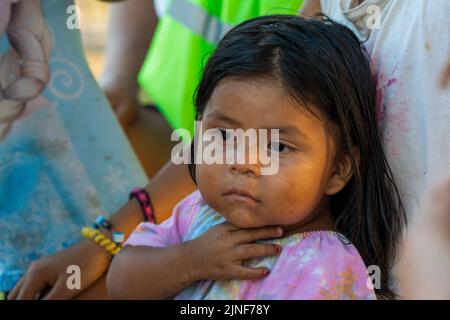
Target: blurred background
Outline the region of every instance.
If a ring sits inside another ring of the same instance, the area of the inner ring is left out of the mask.
[[[100,79],[99,78],[103,69],[107,29],[108,4],[100,1],[88,0],[76,0],[75,3],[81,8],[81,32],[87,60],[90,67],[96,79]]]
[[[138,108],[138,113],[136,119],[129,125],[124,130],[146,173],[148,177],[152,177],[170,158],[171,149],[173,145],[170,141],[170,137],[172,130],[165,120],[156,109],[146,109],[142,108]],[[80,12],[80,29],[87,62],[96,80],[99,81],[105,66],[108,23],[108,15],[110,7],[114,5],[114,1],[106,2],[95,0],[75,0],[75,4],[79,6]],[[146,94],[144,90],[139,89],[137,98],[139,103],[138,107],[152,104],[152,99]],[[158,150],[157,154],[148,150]],[[152,140],[150,137],[156,137]]]

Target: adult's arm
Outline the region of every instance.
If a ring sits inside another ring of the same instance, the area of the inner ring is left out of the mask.
[[[321,0],[304,0],[303,5],[299,12],[299,15],[304,18],[308,19],[313,17],[322,12],[320,1]]]
[[[100,80],[100,84],[111,104],[122,126],[126,128],[137,116],[138,104],[138,88],[137,77],[149,48],[158,20],[152,0],[134,0],[114,3],[110,5],[109,12],[108,31],[106,49],[106,59],[104,69]]]

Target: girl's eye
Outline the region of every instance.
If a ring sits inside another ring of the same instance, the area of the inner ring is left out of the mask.
[[[226,142],[229,142],[233,140],[233,134],[228,130],[223,129],[219,129],[220,132],[222,137],[222,140]]]
[[[294,149],[285,144],[281,143],[277,142],[279,143],[271,143],[268,145],[269,149],[271,152],[280,153],[284,153],[293,151]]]

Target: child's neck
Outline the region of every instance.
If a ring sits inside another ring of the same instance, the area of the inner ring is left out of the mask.
[[[329,203],[326,199],[325,201],[321,203],[315,211],[315,213],[311,214],[309,219],[304,220],[299,223],[295,225],[284,228],[283,236],[288,236],[294,234],[313,231],[327,230],[331,231],[335,231],[335,223],[332,217]]]

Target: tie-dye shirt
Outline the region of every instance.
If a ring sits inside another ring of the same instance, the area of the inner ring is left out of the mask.
[[[250,280],[200,281],[180,292],[174,299],[237,299],[241,300],[246,299],[377,299],[368,279],[368,274],[364,263],[357,250],[345,237],[338,233],[330,231],[315,231],[290,235],[284,238],[257,241],[261,243],[274,243],[283,247],[280,256],[256,258],[245,261],[244,265],[251,267],[266,267],[271,271],[269,275],[260,280]],[[196,238],[215,225],[225,221],[224,217],[208,206],[203,199],[199,191],[195,191],[177,205],[171,218],[158,225],[147,223],[141,223],[129,237],[125,245],[138,246],[165,247]]]

